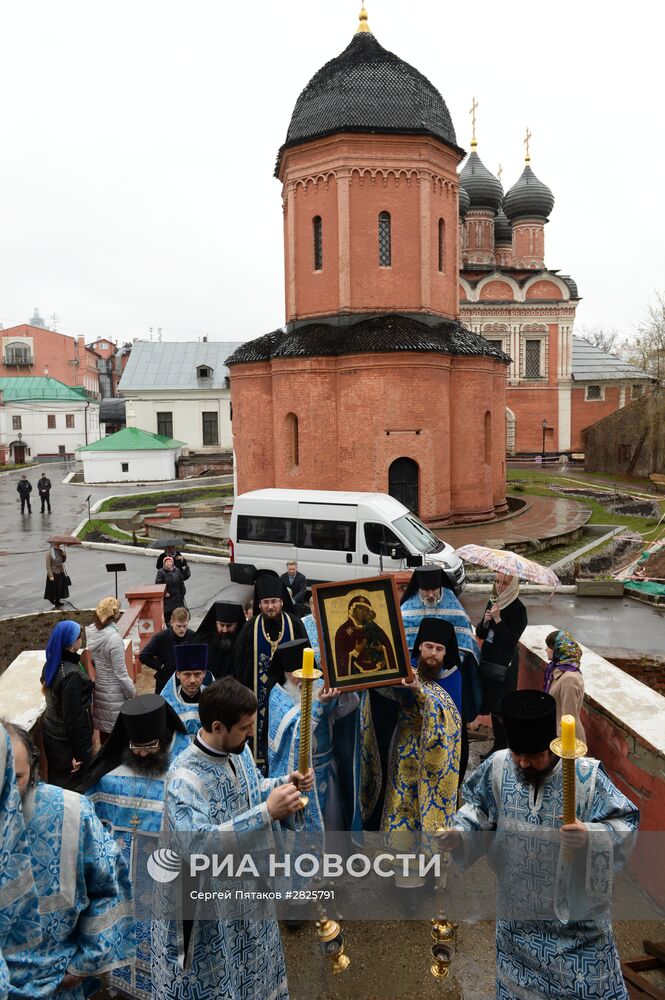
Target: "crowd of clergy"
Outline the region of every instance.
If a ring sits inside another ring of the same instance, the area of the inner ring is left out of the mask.
[[[120,657],[119,604],[110,597],[101,602],[85,639],[94,656],[95,686],[80,661],[81,627],[72,621],[59,622],[48,641],[42,680],[46,703],[41,732],[49,782],[39,779],[40,751],[29,732],[6,722],[0,735],[0,997],[80,1000],[93,994],[104,976],[117,996],[174,1000],[288,1000],[287,976],[277,918],[255,922],[226,918],[184,921],[158,913],[149,921],[136,918],[133,892],[140,838],[181,831],[211,834],[291,828],[297,814],[307,830],[325,837],[326,831],[435,834],[441,850],[464,855],[464,838],[475,832],[558,829],[562,848],[593,855],[590,832],[628,833],[637,829],[639,811],[612,783],[598,760],[581,756],[576,762],[579,791],[576,820],[563,824],[563,767],[550,748],[564,716],[572,715],[583,739],[581,648],[566,629],[548,635],[549,662],[540,690],[517,690],[517,646],[528,620],[517,579],[499,575],[481,621],[473,626],[446,572],[430,565],[417,568],[401,596],[402,621],[414,672],[400,684],[345,692],[315,681],[311,712],[312,767],[298,771],[302,683],[296,674],[307,646],[320,658],[319,636],[304,579],[292,565],[283,578],[265,570],[256,575],[252,608],[226,601],[214,603],[195,632],[185,608],[172,608],[168,627],[150,640],[138,657],[155,674],[155,693],[138,695]],[[521,919],[497,919],[496,995],[502,1000],[529,998],[628,999],[609,922]],[[518,855],[505,870],[528,892],[554,892],[537,863]],[[468,778],[469,733],[479,715],[492,717],[493,745]],[[308,809],[301,808],[301,792],[309,795]],[[102,744],[92,752],[95,728]]]

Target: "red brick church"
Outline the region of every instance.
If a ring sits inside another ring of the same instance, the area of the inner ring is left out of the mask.
[[[582,431],[650,389],[651,378],[643,371],[588,344],[573,333],[576,310],[580,299],[575,280],[545,265],[545,229],[554,206],[553,192],[532,171],[527,129],[525,167],[520,177],[505,194],[500,179],[492,174],[479,157],[475,132],[475,112],[477,105],[474,98],[472,150],[460,175],[460,318],[467,327],[510,356],[506,397],[506,443],[508,455],[573,453],[582,451]]]
[[[317,72],[298,98],[275,169],[283,188],[286,326],[242,345],[229,359],[238,492],[266,487],[365,490],[391,493],[431,522],[486,520],[505,510],[506,351],[459,323],[459,165],[463,157],[444,98],[421,73],[381,46],[370,30],[363,9],[358,30],[347,49]]]

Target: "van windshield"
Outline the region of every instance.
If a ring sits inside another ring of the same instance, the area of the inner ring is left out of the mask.
[[[438,552],[444,549],[444,542],[435,535],[417,516],[412,513],[408,513],[393,521],[393,527],[412,544],[419,553],[429,553]]]

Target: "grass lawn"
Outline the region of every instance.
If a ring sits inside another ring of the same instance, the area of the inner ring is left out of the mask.
[[[126,532],[120,529],[104,520],[91,519],[85,523],[78,535],[81,540],[99,540],[101,538],[118,541],[124,544],[133,544],[133,537],[131,532]],[[155,540],[149,539],[146,541],[138,537],[138,547],[145,547]]]
[[[109,511],[126,509],[139,510],[151,510],[159,503],[188,503],[209,500],[231,496],[233,491],[232,484],[225,484],[220,486],[184,488],[180,490],[161,491],[152,493],[127,494],[110,498],[101,504],[99,511]]]
[[[658,532],[654,531],[658,523],[658,518],[646,518],[632,515],[614,514],[610,508],[591,498],[568,496],[565,498],[580,503],[593,511],[589,524],[623,525],[640,533],[649,541],[653,541],[661,534],[665,534],[665,525],[662,525]],[[512,470],[508,472],[508,494],[516,496],[534,495],[561,498],[562,495],[548,488],[552,484],[569,487],[573,485],[568,477],[555,476],[544,472],[520,472]],[[653,501],[659,505],[661,512],[665,512],[665,502],[654,496]],[[513,480],[523,480],[528,482],[515,484]]]

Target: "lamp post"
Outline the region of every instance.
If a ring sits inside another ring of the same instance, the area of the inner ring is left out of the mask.
[[[545,458],[545,443],[547,426],[547,420],[545,417],[542,421],[542,451],[543,461]]]
[[[88,510],[88,523],[91,519],[91,504],[90,506],[91,495],[89,495],[86,499]]]

